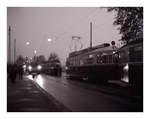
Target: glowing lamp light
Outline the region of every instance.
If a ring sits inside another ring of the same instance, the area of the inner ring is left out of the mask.
[[[68,70],[68,67],[66,65],[65,69]]]
[[[48,42],[51,42],[53,40],[49,38],[48,37]]]
[[[30,42],[26,42],[26,45],[30,45]]]
[[[42,66],[40,65],[38,65],[37,69],[40,70],[42,69]]]
[[[23,65],[23,68],[26,68],[26,65]]]
[[[38,51],[34,50],[34,54],[38,53],[36,52]]]
[[[30,65],[28,68],[31,72],[32,68]]]

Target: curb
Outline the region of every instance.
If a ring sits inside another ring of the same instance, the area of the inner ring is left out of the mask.
[[[62,110],[59,112],[73,112],[61,103],[55,98],[47,92],[35,82],[32,80],[31,80],[34,85],[47,97],[50,101],[54,101],[52,102],[57,106],[59,110]],[[29,78],[29,80],[30,80],[30,79]]]

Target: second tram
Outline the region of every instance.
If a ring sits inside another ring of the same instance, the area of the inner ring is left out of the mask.
[[[61,64],[58,62],[54,62],[56,63],[45,63],[41,66],[43,66],[43,71],[42,69],[43,73],[45,73],[52,76],[61,76],[62,71]]]
[[[90,48],[88,48],[78,51],[70,53],[68,59],[67,57],[66,66],[66,71],[69,79],[70,78],[74,78],[90,79],[94,80],[95,79],[101,81],[115,80],[119,80],[120,75],[119,71],[119,67],[117,64],[119,57],[116,52],[117,49],[111,46],[107,43],[106,43]]]
[[[117,52],[119,55],[119,62],[118,64],[120,68],[121,80],[130,84],[139,86],[143,86],[143,44],[142,40],[137,40],[137,41],[135,40],[120,48]]]

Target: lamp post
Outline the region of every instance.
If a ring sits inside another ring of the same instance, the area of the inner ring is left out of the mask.
[[[9,47],[8,47],[9,49],[8,54],[9,52],[8,56],[9,58],[8,59],[10,64],[11,62],[11,27],[10,25],[8,30],[9,32],[8,36],[9,34]]]
[[[37,56],[36,58],[37,50],[34,50],[34,61],[37,61]]]
[[[14,65],[16,62],[16,39],[14,39]]]
[[[46,40],[50,43],[52,40],[53,39],[49,38]],[[49,57],[49,56],[48,55],[48,57]]]
[[[35,56],[37,53],[37,51],[35,49],[34,52]]]
[[[27,64],[31,62],[29,56],[26,56],[26,60],[25,63],[27,63]],[[25,44],[27,46],[27,50],[29,48],[30,42],[28,41],[26,41]]]

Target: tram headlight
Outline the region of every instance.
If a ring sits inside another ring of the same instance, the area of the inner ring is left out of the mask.
[[[41,64],[40,66],[39,64],[37,67],[38,70],[41,70],[42,68]]]
[[[30,72],[32,70],[32,66],[29,65],[28,68]]]
[[[24,70],[26,67],[26,65],[23,65]]]

